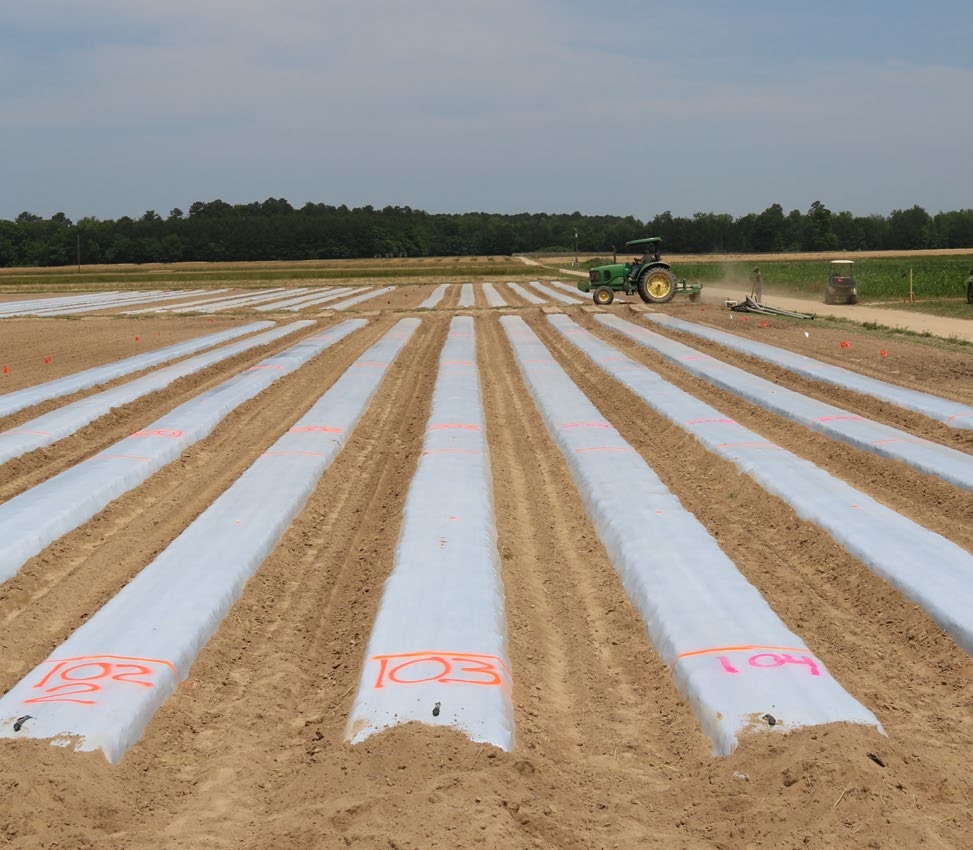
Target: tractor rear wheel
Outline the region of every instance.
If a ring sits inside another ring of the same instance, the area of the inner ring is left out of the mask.
[[[593,300],[596,305],[606,306],[611,304],[614,299],[614,292],[610,286],[600,286],[593,292]]]
[[[676,292],[676,280],[672,272],[665,268],[659,267],[653,267],[643,273],[638,282],[638,292],[643,301],[650,303],[666,303],[672,300]]]

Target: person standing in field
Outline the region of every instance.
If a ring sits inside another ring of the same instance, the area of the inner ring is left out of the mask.
[[[758,267],[753,268],[752,278],[753,286],[751,295],[757,303],[762,303],[762,275]]]
[[[970,275],[967,282],[967,303],[973,304],[973,269],[971,269]]]

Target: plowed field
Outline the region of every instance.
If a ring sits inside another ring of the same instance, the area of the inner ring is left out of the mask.
[[[431,288],[411,287],[341,314],[308,310],[317,327],[226,361],[104,417],[72,437],[0,466],[0,501],[6,500],[147,425],[179,404],[315,331],[355,315],[370,323],[228,415],[208,438],[31,560],[0,589],[0,694],[8,691],[139,572],[280,436],[359,356],[403,315],[423,318],[357,427],[300,514],[193,665],[190,675],[119,763],[30,740],[0,740],[0,845],[13,848],[409,848],[588,848],[973,847],[973,662],[927,615],[812,525],[597,369],[550,327],[543,312],[497,284],[511,308],[487,310],[480,290],[474,310],[457,311],[458,287],[433,311],[415,311]],[[564,460],[550,438],[518,371],[499,315],[522,315],[581,389],[715,538],[751,583],[851,694],[876,714],[889,735],[841,724],[780,734],[768,730],[745,737],[733,755],[718,759],[652,646],[585,512]],[[448,320],[458,312],[473,315],[487,424],[514,685],[516,747],[510,753],[470,742],[450,729],[413,724],[391,729],[352,747],[343,738],[371,627],[393,559],[406,494],[419,457]],[[973,553],[973,494],[800,427],[702,382],[593,320],[589,307],[556,305],[582,326],[722,412]],[[791,349],[893,382],[973,404],[973,352],[890,335],[729,313],[718,306],[674,302],[663,311]],[[19,319],[0,322],[0,353],[11,366],[0,393],[19,387],[254,318],[243,310],[234,316],[154,318]],[[874,399],[819,384],[706,342],[653,328],[789,388],[973,455],[973,431],[952,429]],[[0,418],[3,431],[87,393]],[[618,302],[608,309],[634,322],[639,315]]]

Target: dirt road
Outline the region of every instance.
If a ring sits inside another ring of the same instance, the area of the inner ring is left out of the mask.
[[[135,576],[253,462],[401,316],[420,315],[422,323],[309,501],[192,666],[191,673],[119,763],[35,741],[0,741],[0,835],[10,848],[448,848],[969,847],[972,833],[973,661],[923,612],[823,533],[585,360],[536,307],[499,282],[508,307],[488,310],[481,289],[474,309],[457,310],[458,287],[434,310],[417,311],[430,288],[409,286],[378,307],[367,302],[343,314],[313,313],[319,329],[360,314],[369,324],[226,416],[217,429],[151,478],[33,558],[0,589],[0,691],[4,694]],[[655,652],[526,388],[498,317],[508,312],[522,316],[577,385],[706,528],[745,576],[851,694],[876,714],[888,734],[842,724],[746,737],[732,756],[715,759],[689,705]],[[450,729],[412,724],[392,729],[353,747],[344,742],[345,726],[385,579],[392,565],[406,495],[421,450],[442,346],[455,313],[473,314],[490,453],[513,682],[517,746],[510,752],[472,743]],[[589,306],[551,305],[627,355],[736,420],[973,553],[973,495],[897,463],[836,442],[716,389],[597,323]],[[720,310],[721,295],[712,290],[701,304],[672,303],[665,312],[784,347],[895,383],[973,404],[973,356],[969,349]],[[24,379],[15,368],[0,393],[41,379],[52,339],[57,342],[57,368],[70,372],[124,355],[136,335],[163,344],[255,317],[243,310],[212,323],[206,317],[5,321],[4,344],[35,371]],[[116,411],[66,440],[0,466],[0,499],[6,500],[131,434],[177,405],[293,343],[284,339],[269,348],[242,354]],[[973,455],[973,431],[960,431],[873,399],[819,384],[714,345],[661,329],[664,333],[801,393]],[[22,425],[41,410],[31,409],[0,420],[0,431]],[[639,316],[618,301],[608,310],[637,323]]]

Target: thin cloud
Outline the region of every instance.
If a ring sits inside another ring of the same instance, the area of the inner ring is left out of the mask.
[[[0,90],[5,157],[1,218],[29,211],[114,217],[220,197],[230,203],[285,196],[293,203],[397,204],[438,211],[572,211],[631,214],[758,211],[773,202],[804,210],[814,200],[862,214],[920,203],[933,211],[968,206],[969,158],[963,141],[973,136],[969,39],[973,13],[966,2],[937,5],[936,23],[898,1],[880,19],[829,0],[812,9],[780,10],[780,4],[703,0],[690,6],[617,0],[596,4],[547,0],[405,4],[396,0],[243,2],[223,0],[128,3],[93,0],[82,7],[67,1],[14,5],[0,14],[0,76],[13,83]]]

